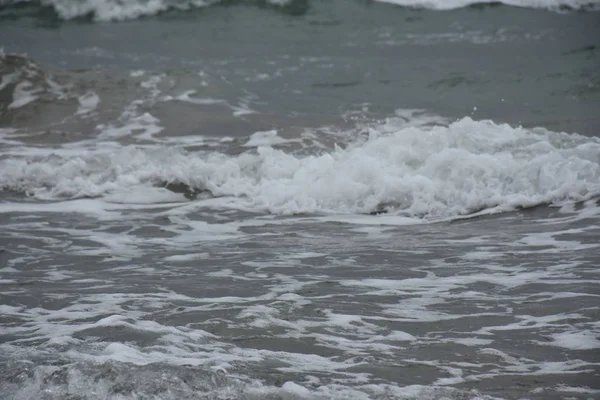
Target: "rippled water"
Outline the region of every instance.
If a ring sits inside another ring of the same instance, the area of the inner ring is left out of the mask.
[[[574,208],[540,209],[454,222],[398,227],[372,217],[269,217],[210,211],[195,203],[161,206],[101,205],[98,200],[79,200],[44,206],[21,207],[20,213],[3,204],[3,241],[13,245],[2,253],[3,267],[3,390],[20,398],[63,398],[68,395],[89,398],[157,396],[161,398],[290,398],[294,392],[300,398],[473,398],[478,396],[548,398],[567,396],[596,397],[598,331],[597,228],[598,205],[593,201]]]
[[[600,145],[597,110],[599,99],[597,2],[512,1],[503,6],[450,2],[299,2],[83,1],[0,2],[0,197],[0,398],[15,399],[587,399],[600,398],[600,338],[598,256],[600,229]]]

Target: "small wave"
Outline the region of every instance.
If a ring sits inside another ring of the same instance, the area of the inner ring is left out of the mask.
[[[43,200],[69,199],[87,197],[109,197],[114,193],[125,193],[136,187],[160,186],[181,193],[190,199],[213,197],[212,206],[283,215],[310,213],[356,214],[383,213],[429,219],[450,218],[484,210],[499,211],[564,201],[581,201],[600,195],[600,140],[541,129],[527,130],[466,117],[447,126],[398,127],[389,121],[371,129],[369,139],[317,154],[301,156],[265,145],[237,156],[216,152],[191,152],[165,147],[143,148],[127,146],[112,150],[92,150],[77,156],[70,152],[31,157],[11,157],[0,161],[0,189],[25,193]]]
[[[122,21],[151,16],[170,10],[185,11],[209,6],[220,2],[220,0],[81,0],[77,1],[67,0],[0,0],[0,8],[38,7],[51,8],[60,19],[67,20],[82,18],[90,18],[96,21]],[[258,2],[274,6],[287,7],[296,0],[266,0]]]
[[[553,10],[568,10],[591,11],[596,11],[600,10],[600,1],[596,0],[501,0],[375,0],[380,2],[389,3],[401,6],[415,8],[422,8],[436,10],[450,10],[474,6],[491,5],[503,5],[516,7]]]
[[[35,8],[50,9],[59,19],[66,20],[89,18],[96,21],[120,21],[136,19],[156,15],[170,10],[185,11],[201,8],[226,2],[223,0],[81,0],[77,1],[67,0],[0,0],[0,8],[5,10],[28,8]],[[374,0],[380,2],[389,3],[405,7],[430,9],[435,10],[449,10],[474,6],[502,4],[515,7],[558,10],[600,11],[600,1],[596,0]],[[238,0],[233,3],[249,3],[261,6],[269,6],[280,7],[292,14],[302,14],[309,6],[308,0]],[[226,3],[231,5],[231,0]]]

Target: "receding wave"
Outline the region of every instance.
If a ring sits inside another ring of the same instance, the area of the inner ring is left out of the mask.
[[[6,14],[7,10],[28,8],[49,9],[59,18],[65,20],[84,18],[89,18],[96,21],[123,21],[156,15],[171,10],[185,11],[210,6],[216,4],[231,3],[231,0],[76,0],[0,0],[0,9]],[[375,1],[395,4],[399,6],[437,10],[448,10],[473,6],[491,4],[500,4],[517,7],[547,9],[552,10],[572,10],[595,11],[600,10],[600,1],[596,0],[476,0],[375,0]],[[306,10],[310,0],[238,0],[233,3],[248,3],[263,6],[275,6],[294,14],[297,9]]]
[[[152,202],[152,188],[179,192],[181,200],[212,198],[209,206],[278,214],[321,213],[386,213],[430,219],[449,218],[483,210],[505,210],[557,202],[585,200],[600,195],[600,139],[539,129],[529,130],[466,117],[447,126],[413,127],[394,127],[387,123],[372,129],[370,139],[311,155],[299,155],[268,146],[233,155],[213,151],[191,152],[173,148],[124,146],[117,149],[87,151],[79,155],[48,149],[47,155],[10,157],[0,161],[0,189],[21,192],[42,200],[71,199],[85,197],[101,197],[108,201],[135,202],[141,196],[134,194],[141,189],[145,202]],[[165,193],[156,193],[158,203]]]

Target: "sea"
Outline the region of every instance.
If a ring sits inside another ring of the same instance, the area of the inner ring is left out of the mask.
[[[387,400],[600,399],[600,0],[0,0],[0,400],[183,400],[187,399],[272,400]]]

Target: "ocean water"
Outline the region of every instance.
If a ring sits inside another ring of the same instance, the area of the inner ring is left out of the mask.
[[[0,0],[0,399],[436,399],[600,399],[600,2],[580,0],[507,0],[498,2],[461,0]]]

